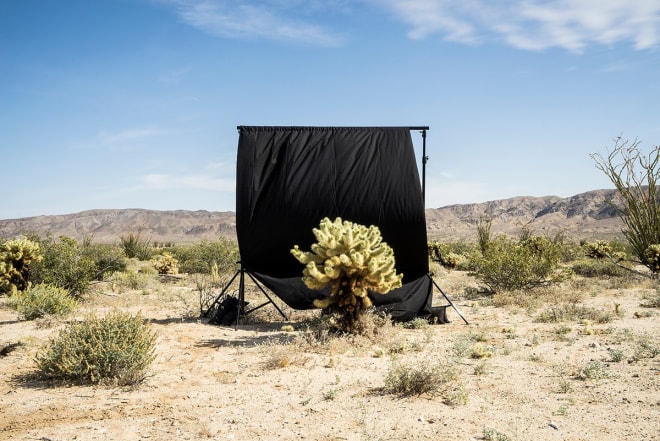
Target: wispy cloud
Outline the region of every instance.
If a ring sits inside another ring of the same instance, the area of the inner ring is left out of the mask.
[[[127,142],[134,141],[162,134],[162,130],[152,127],[145,127],[143,128],[136,128],[124,129],[117,131],[103,131],[99,133],[97,137],[99,142],[103,144],[119,144]]]
[[[409,37],[415,39],[425,38],[436,33],[444,35],[444,39],[469,44],[476,44],[494,38],[499,39],[516,48],[536,51],[556,47],[577,53],[583,52],[589,44],[612,44],[622,42],[632,43],[637,50],[654,48],[660,44],[660,2],[655,0],[435,0],[379,0],[403,21],[410,25]]]
[[[340,33],[331,30],[319,24],[322,19],[314,20],[314,14],[299,14],[300,2],[294,1],[271,0],[267,1],[243,0],[162,0],[162,2],[174,5],[179,15],[184,22],[209,34],[218,36],[234,38],[255,38],[287,41],[324,46],[336,46],[341,44],[344,38]],[[304,11],[320,10],[317,8],[307,9]]]
[[[210,162],[206,164],[192,173],[155,173],[147,174],[139,177],[139,183],[133,190],[183,190],[187,189],[192,190],[217,191],[225,192],[235,190],[235,164],[220,162]]]
[[[230,191],[235,189],[235,180],[233,176],[229,178],[225,177],[219,177],[207,174],[202,173],[198,174],[181,175],[167,174],[149,174],[140,178],[141,182],[135,189],[144,190],[165,190],[176,189],[181,190],[185,189],[196,190],[225,191]]]
[[[168,71],[161,75],[158,79],[159,82],[166,84],[178,84],[184,80],[188,74],[192,71],[192,67],[187,67]]]

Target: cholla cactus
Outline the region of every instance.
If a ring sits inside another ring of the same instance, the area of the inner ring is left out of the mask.
[[[330,291],[327,297],[313,302],[315,306],[335,312],[341,317],[341,327],[345,330],[353,332],[360,314],[372,305],[368,295],[368,290],[382,294],[401,286],[403,274],[396,274],[394,254],[392,248],[382,241],[380,230],[375,226],[367,227],[337,218],[333,221],[325,217],[320,223],[320,227],[312,230],[318,242],[311,245],[311,252],[301,251],[297,245],[290,251],[296,259],[306,266],[303,271],[303,281],[310,289],[323,289],[330,284]]]
[[[163,254],[155,257],[150,261],[154,267],[158,272],[158,274],[170,275],[174,275],[178,274],[178,260],[172,255],[168,252],[164,252]]]
[[[644,264],[655,274],[660,273],[660,244],[652,244],[646,249],[645,254],[645,260]]]
[[[0,292],[8,291],[11,293],[24,290],[29,287],[29,265],[33,262],[42,260],[43,256],[40,253],[39,243],[24,238],[20,239],[10,240],[0,243]]]
[[[587,257],[595,259],[602,259],[612,254],[612,249],[610,245],[607,241],[601,240],[595,240],[597,241],[586,243],[585,246],[585,253]]]

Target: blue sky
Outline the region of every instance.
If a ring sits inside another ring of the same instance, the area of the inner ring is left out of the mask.
[[[612,148],[615,136],[642,140],[642,150],[660,144],[660,0],[165,0],[0,0],[0,147],[4,189],[0,206],[0,219],[67,213],[100,208],[130,208],[226,211],[235,209],[236,125],[399,126],[428,125],[426,203],[429,208],[523,196],[566,196],[612,186],[589,155]],[[413,140],[421,157],[421,136],[414,131]]]

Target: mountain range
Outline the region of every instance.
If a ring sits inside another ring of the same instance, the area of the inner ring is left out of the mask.
[[[575,239],[611,238],[620,236],[623,223],[609,203],[617,194],[616,190],[604,189],[591,191],[564,198],[556,196],[535,197],[523,196],[480,203],[462,204],[426,209],[427,234],[430,240],[449,241],[476,241],[477,225],[481,218],[492,219],[492,234],[517,235],[525,227],[535,234],[550,235],[562,234]],[[49,233],[56,237],[63,235],[78,239],[86,237],[101,243],[112,243],[128,233],[138,233],[154,242],[191,243],[205,239],[212,240],[222,237],[235,238],[236,217],[234,212],[192,211],[183,210],[165,211],[138,209],[94,209],[71,214],[39,216],[15,219],[0,220],[0,237],[9,238],[18,237],[27,232],[36,233],[43,236]]]

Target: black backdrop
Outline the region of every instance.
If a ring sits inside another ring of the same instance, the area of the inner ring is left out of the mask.
[[[297,127],[239,126],[236,202],[237,236],[243,268],[251,273],[287,304],[296,309],[313,308],[312,301],[323,294],[307,288],[302,281],[303,266],[288,251],[296,244],[306,251],[315,240],[312,231],[325,216],[333,220],[337,217],[367,226],[375,225],[380,228],[383,238],[394,250],[397,271],[403,274],[403,286],[385,295],[371,294],[374,304],[388,310],[394,319],[407,320],[429,312],[432,288],[428,274],[427,239],[423,197],[409,127]]]

